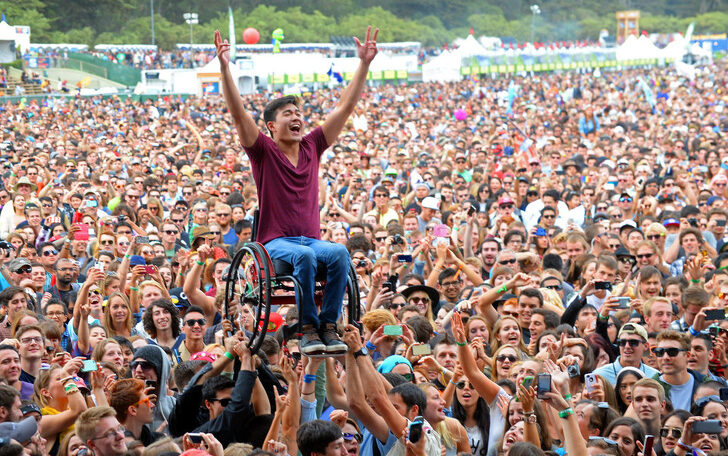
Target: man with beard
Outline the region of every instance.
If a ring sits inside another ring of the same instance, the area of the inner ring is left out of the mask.
[[[495,266],[497,256],[501,248],[499,241],[494,238],[489,238],[484,240],[481,246],[480,258],[483,264],[481,274],[484,279],[489,278],[493,267]]]
[[[64,303],[69,309],[73,308],[77,297],[77,293],[81,286],[77,281],[79,269],[75,261],[69,258],[59,258],[56,262],[54,269],[56,276],[56,283],[48,290],[53,298],[57,299]]]

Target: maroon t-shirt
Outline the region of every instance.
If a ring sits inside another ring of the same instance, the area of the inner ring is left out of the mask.
[[[278,237],[303,236],[320,239],[318,176],[320,156],[328,147],[322,128],[318,127],[302,138],[300,143],[298,165],[294,166],[282,152],[271,138],[260,132],[254,146],[244,148],[250,159],[252,172],[257,187],[259,204],[259,214],[257,242],[265,243]]]

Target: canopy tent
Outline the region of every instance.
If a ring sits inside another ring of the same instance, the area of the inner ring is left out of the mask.
[[[422,65],[422,78],[424,82],[446,82],[457,81],[463,78],[460,73],[461,61],[461,57],[454,51],[445,50],[441,54],[430,61]]]
[[[474,35],[470,35],[465,39],[464,39],[454,51],[458,57],[463,58],[485,55],[489,51],[479,43],[473,36]]]
[[[0,63],[7,63],[16,60],[16,30],[4,21],[0,22],[0,23]]]

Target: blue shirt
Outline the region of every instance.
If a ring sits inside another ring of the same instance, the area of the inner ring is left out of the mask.
[[[595,370],[593,373],[599,375],[612,384],[616,384],[618,374],[623,367],[620,363],[621,356],[612,363],[601,367]],[[659,371],[641,362],[639,369],[644,373],[646,378],[653,378],[654,376],[659,374]]]

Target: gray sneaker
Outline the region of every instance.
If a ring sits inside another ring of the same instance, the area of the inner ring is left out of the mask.
[[[302,329],[303,333],[299,345],[300,352],[308,356],[324,354],[327,350],[327,346],[322,341],[316,329],[311,325],[304,325]]]
[[[327,323],[322,326],[320,336],[322,341],[325,345],[325,351],[329,354],[336,354],[345,353],[348,351],[348,347],[340,338],[337,332],[336,324],[332,323]]]

